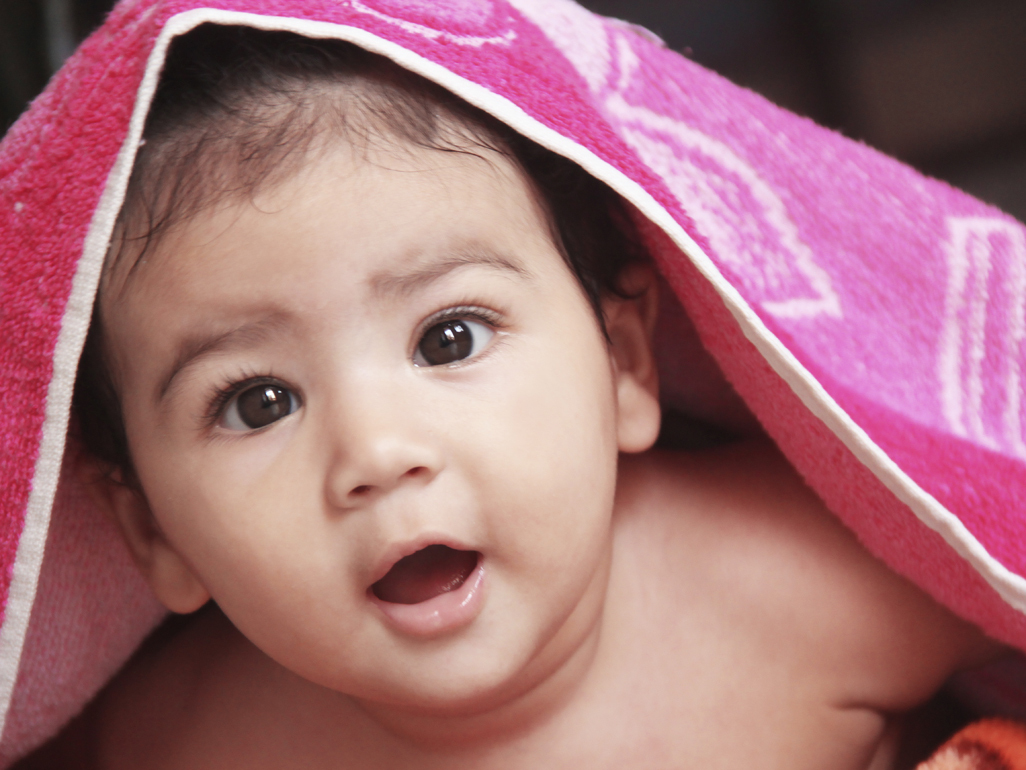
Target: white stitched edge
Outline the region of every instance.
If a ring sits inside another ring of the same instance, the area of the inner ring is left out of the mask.
[[[578,163],[591,174],[609,185],[664,231],[691,260],[719,294],[744,333],[814,415],[824,422],[855,456],[928,527],[938,533],[1013,608],[1026,614],[1026,580],[996,560],[955,515],[917,484],[859,427],[768,328],[694,240],[648,192],[635,182],[579,144],[537,121],[509,100],[394,43],[357,28],[332,23],[270,17],[244,13],[212,11],[205,19],[272,29],[292,31],[312,37],[344,39],[383,56],[440,85],[475,106],[496,117],[539,144]]]
[[[201,8],[176,15],[167,21],[150,55],[132,115],[129,130],[90,225],[55,350],[53,377],[49,386],[41,444],[22,533],[17,552],[0,641],[0,736],[6,720],[39,576],[49,519],[61,466],[75,376],[108,243],[127,188],[128,179],[167,48],[172,38],[206,22],[292,32],[309,37],[345,40],[382,55],[441,86],[502,121],[539,144],[578,163],[592,175],[609,185],[668,235],[713,286],[745,334],[802,401],[889,490],[966,560],[1009,605],[1026,614],[1026,580],[998,562],[955,516],[900,469],[839,406],[829,394],[772,333],[694,240],[645,189],[586,148],[537,121],[509,100],[410,51],[359,28],[316,21]]]
[[[735,288],[729,284],[710,259],[668,212],[641,186],[579,144],[537,121],[509,100],[402,47],[360,29],[331,23],[269,17],[243,13],[211,11],[206,20],[249,25],[266,29],[288,30],[308,36],[343,39],[379,54],[432,81],[511,126],[525,136],[581,165],[584,169],[613,188],[666,233],[691,260],[719,294],[744,333],[814,415],[824,422],[855,456],[928,527],[938,533],[960,556],[966,560],[1009,605],[1026,614],[1026,580],[996,560],[955,515],[913,481],[845,412],[787,348],[772,334]]]
[[[40,449],[28,502],[24,528],[18,547],[3,625],[0,629],[0,737],[3,733],[19,668],[22,651],[38,584],[49,524],[64,452],[73,390],[79,360],[91,318],[93,304],[111,234],[124,197],[149,103],[152,98],[170,35],[162,34],[150,56],[143,80],[137,93],[137,105],[131,120],[128,135],[108,176],[104,190],[90,223],[55,347],[53,373],[48,389]],[[138,109],[143,102],[147,109]]]

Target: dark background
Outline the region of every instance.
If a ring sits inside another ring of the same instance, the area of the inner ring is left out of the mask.
[[[594,11],[626,19],[654,30],[671,47],[784,106],[877,147],[1026,219],[1026,0],[586,0],[582,3]],[[113,2],[106,0],[0,0],[0,129],[6,129],[80,39],[98,24]]]

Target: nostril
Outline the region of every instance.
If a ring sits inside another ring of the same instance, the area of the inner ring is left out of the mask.
[[[362,484],[352,488],[348,495],[350,499],[370,497],[377,489],[385,490],[391,487],[391,484],[375,485],[377,484]],[[427,466],[417,466],[408,470],[399,477],[396,481],[404,479],[414,479],[424,476],[429,476],[431,472]]]

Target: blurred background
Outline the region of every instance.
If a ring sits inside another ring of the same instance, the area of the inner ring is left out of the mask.
[[[1026,0],[585,0],[582,4],[597,12],[640,24],[656,32],[669,46],[783,106],[876,147],[1026,220]],[[0,129],[5,131],[77,43],[100,23],[112,0],[0,0]]]

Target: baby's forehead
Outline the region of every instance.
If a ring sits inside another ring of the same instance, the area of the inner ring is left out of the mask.
[[[501,139],[484,126],[448,110],[438,110],[431,126],[415,126],[391,100],[394,94],[377,93],[375,109],[366,106],[348,111],[343,121],[308,115],[301,119],[281,105],[281,115],[268,115],[267,125],[255,136],[249,125],[238,131],[213,132],[213,126],[188,124],[141,145],[108,253],[105,272],[116,279],[119,274],[126,278],[171,235],[211,212],[245,203],[268,205],[293,178],[314,174],[329,155],[346,154],[355,170],[366,164],[417,174],[432,166],[452,165],[455,158],[473,158],[474,164],[456,164],[466,178],[488,173],[509,184],[526,184],[540,207],[545,208],[534,184]],[[300,83],[325,112],[331,112],[352,86]]]
[[[336,208],[326,207],[325,218],[335,218],[344,208],[347,214],[358,213],[368,205],[368,197],[384,183],[411,213],[420,205],[448,199],[453,207],[436,214],[435,234],[442,246],[431,244],[429,248],[441,248],[455,260],[477,260],[488,251],[480,237],[453,235],[444,228],[450,219],[474,215],[474,206],[468,206],[467,190],[472,203],[495,202],[507,216],[481,223],[482,234],[515,223],[523,235],[539,231],[547,240],[554,240],[549,213],[538,189],[519,164],[504,153],[486,146],[463,147],[453,151],[421,146],[384,132],[355,142],[343,137],[331,137],[315,149],[310,147],[285,173],[280,169],[248,190],[228,189],[209,192],[205,207],[192,206],[148,231],[133,233],[129,222],[120,222],[112,242],[100,296],[106,302],[130,290],[137,277],[156,268],[175,270],[174,260],[184,241],[217,244],[243,238],[243,233],[230,225],[248,211],[273,215],[263,219],[268,229],[287,234],[296,226],[286,215],[273,216],[293,204],[320,198],[338,202]],[[411,244],[409,260],[413,264],[427,245]],[[214,168],[208,183],[214,187],[222,170]],[[194,261],[189,269],[203,269],[203,265]]]
[[[167,229],[147,244],[147,254],[114,265],[105,290],[115,301],[130,301],[133,314],[148,314],[148,298],[168,293],[172,284],[191,297],[204,295],[208,284],[222,279],[226,270],[234,271],[232,279],[259,292],[279,281],[284,267],[309,257],[297,251],[302,241],[307,249],[323,244],[379,297],[407,294],[441,275],[471,267],[523,277],[531,273],[516,256],[518,249],[529,248],[544,256],[543,269],[566,271],[550,228],[548,214],[535,189],[515,163],[498,152],[448,153],[394,143],[363,148],[339,141],[306,158],[288,177],[269,184],[247,196],[218,202]],[[251,256],[273,248],[277,260],[258,263]],[[316,269],[326,274],[333,269],[329,263],[319,263]]]

